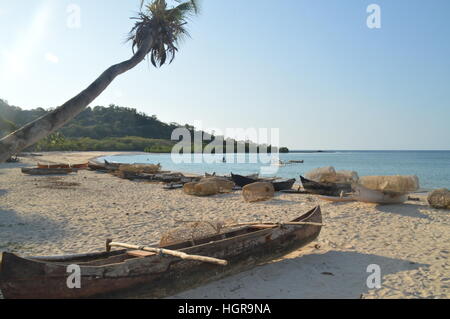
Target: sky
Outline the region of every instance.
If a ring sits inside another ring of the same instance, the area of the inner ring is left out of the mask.
[[[135,108],[166,122],[197,124],[204,129],[225,130],[229,128],[280,128],[280,144],[293,149],[320,150],[450,150],[450,18],[450,0],[395,0],[203,0],[201,14],[189,22],[190,37],[181,44],[179,54],[171,65],[156,69],[146,61],[117,79],[92,105],[117,105]],[[0,97],[11,104],[28,109],[57,107],[74,96],[87,86],[108,67],[132,56],[130,44],[125,41],[139,7],[139,0],[42,0],[12,1],[0,0]],[[374,13],[366,9],[376,3],[380,9],[380,28],[368,28],[367,19]]]

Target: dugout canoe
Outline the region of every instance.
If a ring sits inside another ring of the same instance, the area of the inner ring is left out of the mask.
[[[352,192],[352,188],[351,184],[343,183],[321,183],[317,182],[307,179],[300,175],[301,182],[304,189],[308,192],[312,194],[328,196],[338,196],[340,197],[342,193],[346,194]]]
[[[235,174],[231,173],[231,178],[232,180],[237,186],[242,187],[253,183],[258,182],[258,178],[249,177]]]
[[[285,179],[281,180],[275,180],[271,182],[273,185],[276,192],[280,191],[292,189],[293,186],[296,180],[294,179]]]
[[[47,169],[45,168],[52,169],[59,169],[57,168],[63,169],[67,169],[71,168],[76,169],[87,169],[89,164],[88,163],[76,164],[46,164],[38,163],[38,168],[41,169]]]
[[[185,260],[174,257],[151,253],[143,254],[143,251],[123,250],[57,257],[21,257],[15,254],[3,252],[0,267],[0,289],[6,299],[26,298],[43,299],[69,298],[162,298],[247,270],[263,262],[267,262],[301,248],[315,240],[321,231],[322,216],[319,206],[292,221],[297,223],[302,221],[307,224],[287,224],[245,226],[232,231],[199,239],[194,244],[190,241],[176,243],[163,248],[191,254],[223,259],[229,262],[227,266],[217,265],[194,260]],[[69,289],[67,283],[73,273],[74,265],[80,266],[81,288]]]
[[[23,174],[40,176],[51,175],[66,175],[72,173],[76,173],[78,169],[68,168],[22,168],[21,170]]]

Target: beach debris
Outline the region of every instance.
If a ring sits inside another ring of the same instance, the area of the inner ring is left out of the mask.
[[[140,174],[144,173],[145,174],[156,174],[161,171],[161,166],[160,164],[154,165],[155,164],[143,165],[138,165],[132,164],[130,165],[119,165],[118,170],[121,172],[125,172],[129,173]]]
[[[397,175],[395,176],[364,176],[359,179],[359,184],[363,186],[368,189],[380,191],[385,192],[389,192],[401,194],[405,194],[411,192],[417,191],[419,188],[419,180],[417,176],[403,176]]]
[[[334,167],[330,166],[328,167],[324,167],[315,169],[307,173],[305,176],[308,179],[320,183],[354,183],[359,181],[359,177],[356,171],[342,170],[336,171]]]
[[[269,200],[273,198],[275,194],[275,190],[273,184],[268,182],[257,182],[244,186],[243,189],[243,195],[244,199],[248,202],[253,202],[264,201]]]
[[[450,209],[450,190],[445,188],[441,188],[443,189],[437,189],[430,193],[428,196],[427,200],[431,207],[439,209]]]

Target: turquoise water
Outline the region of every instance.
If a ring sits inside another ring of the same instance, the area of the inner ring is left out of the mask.
[[[271,169],[278,170],[264,175],[290,178],[294,177],[298,180],[300,174],[304,174],[312,169],[327,166],[333,166],[337,169],[356,170],[360,176],[371,175],[418,175],[422,189],[439,188],[443,187],[450,188],[450,151],[337,151],[322,153],[298,153],[280,154],[280,159],[284,161],[293,160],[305,160],[304,164],[295,164],[279,167],[272,166]],[[268,167],[268,164],[258,163],[249,163],[250,155],[240,154],[234,154],[226,155],[227,163],[222,163],[223,155],[205,155],[204,159],[211,162],[215,159],[216,163],[193,163],[194,155],[184,155],[183,159],[189,163],[175,163],[172,159],[171,154],[145,154],[143,155],[105,157],[109,161],[121,163],[161,163],[164,170],[169,170],[201,174],[206,173],[228,174],[232,172],[238,174],[244,174],[261,173],[261,167]]]

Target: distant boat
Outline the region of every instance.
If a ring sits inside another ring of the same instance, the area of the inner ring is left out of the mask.
[[[291,160],[287,163],[296,164],[300,164],[304,163],[304,160]]]
[[[353,198],[358,201],[367,203],[384,204],[400,204],[405,202],[409,199],[407,194],[392,193],[390,192],[384,192],[370,189],[358,184],[353,185],[354,193]]]
[[[305,190],[312,194],[322,195],[329,196],[341,196],[342,193],[352,193],[352,188],[351,184],[343,183],[321,183],[317,182],[307,179],[300,175],[301,182]]]

